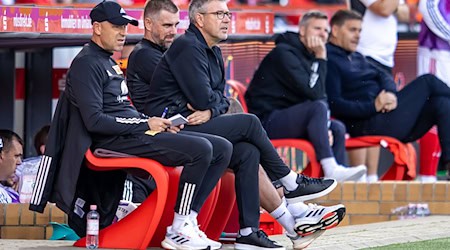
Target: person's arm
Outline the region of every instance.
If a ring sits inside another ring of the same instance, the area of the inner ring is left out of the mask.
[[[69,74],[70,87],[79,109],[84,123],[88,131],[94,133],[110,135],[119,135],[128,134],[134,131],[144,131],[149,129],[146,118],[129,118],[109,115],[103,112],[103,84],[108,78],[102,77],[106,74],[105,70],[99,63],[95,63],[97,59],[90,57],[83,57],[73,62]]]
[[[273,70],[279,70],[278,75],[281,79],[281,83],[294,92],[306,97],[311,100],[323,99],[325,96],[325,84],[327,68],[327,62],[323,59],[315,59],[313,62],[313,69],[300,61],[302,60],[291,51],[279,46],[274,54],[274,60],[276,63]]]
[[[224,94],[225,79],[223,79],[221,86],[224,86],[222,87],[214,90],[214,91],[217,96],[219,96],[219,100],[220,100],[218,104],[211,108],[211,117],[215,117],[221,114],[225,114],[228,110],[230,105],[230,101],[228,99]]]
[[[380,16],[387,17],[393,14],[397,9],[399,5],[399,0],[360,0],[366,7],[374,13]]]
[[[410,21],[410,10],[409,6],[402,1],[401,1],[395,13],[396,16],[398,21],[401,22],[406,23]]]
[[[374,101],[360,101],[345,99],[342,93],[342,81],[339,70],[334,64],[335,63],[328,61],[328,70],[326,82],[326,89],[330,107],[333,116],[339,117],[354,118],[361,119],[368,118],[377,113]]]
[[[419,4],[419,9],[423,16],[423,20],[427,26],[435,34],[441,38],[445,40],[450,42],[450,12],[442,7],[440,7],[440,2],[445,0],[421,0]]]
[[[127,73],[127,82],[129,89],[129,95],[134,105],[138,110],[143,111],[145,106],[146,100],[149,94],[149,87],[151,79],[157,64],[160,60],[160,55],[153,51],[149,49],[141,49],[134,54],[133,55],[133,60],[128,60]]]
[[[214,91],[211,87],[209,73],[208,62],[208,58],[205,51],[195,46],[189,46],[175,58],[173,58],[169,64],[171,71],[187,99],[189,104],[196,110],[211,110],[212,113],[212,117],[217,116],[222,106],[230,104],[226,102],[224,104],[224,95],[218,91]]]

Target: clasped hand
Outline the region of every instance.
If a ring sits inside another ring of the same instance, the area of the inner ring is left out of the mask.
[[[377,112],[381,112],[384,113],[389,112],[397,108],[397,98],[395,94],[382,90],[378,95],[376,99],[375,100],[375,107]]]
[[[205,123],[211,119],[211,110],[204,110],[202,111],[194,109],[188,102],[187,106],[189,110],[193,111],[194,112],[187,117],[189,125],[199,125]]]

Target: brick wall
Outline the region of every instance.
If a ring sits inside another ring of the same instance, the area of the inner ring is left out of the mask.
[[[408,203],[428,203],[432,215],[450,215],[450,182],[440,182],[423,184],[418,182],[396,181],[385,181],[370,184],[349,182],[339,184],[329,195],[313,201],[314,202],[323,205],[328,205],[340,203],[346,205],[347,213],[345,218],[341,225],[363,224],[382,221],[397,220],[397,216],[391,214],[391,210],[396,207],[408,205]]]
[[[396,220],[397,216],[391,214],[392,209],[400,206],[404,206],[410,203],[428,203],[432,215],[450,215],[450,182],[442,182],[422,184],[418,182],[394,182],[384,181],[370,184],[349,182],[338,185],[333,192],[326,196],[311,202],[313,202],[324,205],[330,205],[339,203],[343,203],[347,209],[347,214],[341,225],[362,224],[392,220]],[[32,212],[28,210],[28,204],[0,204],[0,234],[0,238],[5,239],[49,239],[52,234],[52,229],[48,222],[52,221],[67,224],[67,216],[53,204],[47,205],[43,214]]]
[[[0,204],[0,238],[5,239],[49,239],[52,234],[52,228],[49,224],[49,222],[67,223],[67,216],[58,208],[52,204],[47,205],[43,214],[34,212],[28,210],[29,204]]]

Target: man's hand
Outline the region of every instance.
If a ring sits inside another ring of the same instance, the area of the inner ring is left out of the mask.
[[[175,126],[170,126],[167,130],[167,132],[173,133],[175,134],[181,131],[181,129],[185,128],[184,127],[184,124],[180,124],[182,125],[177,126],[179,127]]]
[[[393,110],[397,107],[397,99],[396,95],[390,92],[386,92],[385,90],[382,90],[376,98],[375,101],[375,107],[377,112],[383,112],[381,113],[389,112]]]
[[[152,117],[147,120],[150,130],[155,131],[161,132],[165,131],[170,128],[171,128],[171,121],[167,119],[158,117]]]
[[[386,92],[386,96],[387,102],[384,106],[382,110],[385,112],[389,112],[395,109],[396,109],[397,105],[397,96],[394,94],[390,92]]]
[[[190,125],[199,125],[205,123],[211,119],[211,114],[212,116],[211,110],[205,110],[201,111],[195,110],[188,102],[187,106],[189,110],[193,111],[193,113],[187,117],[189,126]]]
[[[325,43],[322,38],[321,38],[318,36],[309,36],[311,37],[306,37],[306,42],[305,47],[309,50],[310,50],[314,53],[316,58],[325,59],[326,59],[327,56]]]

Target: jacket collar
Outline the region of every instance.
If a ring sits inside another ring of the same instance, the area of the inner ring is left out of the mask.
[[[166,50],[166,48],[155,43],[145,38],[143,38],[142,41],[144,43],[162,52],[165,52]]]
[[[203,35],[200,31],[195,25],[191,23],[189,26],[189,29],[188,27],[187,32],[192,32],[200,42],[200,43],[204,45],[204,46],[209,48],[209,47]],[[213,47],[215,47],[214,45]]]
[[[100,54],[106,57],[109,57],[113,55],[114,54],[110,52],[105,50],[95,43],[94,41],[90,40],[88,44],[89,47],[93,50],[99,52],[99,54]]]
[[[334,53],[339,54],[346,56],[353,55],[354,52],[351,52],[347,51],[341,47],[338,46],[330,42],[328,42],[328,48],[326,49],[331,49]]]

